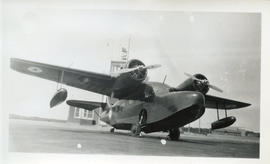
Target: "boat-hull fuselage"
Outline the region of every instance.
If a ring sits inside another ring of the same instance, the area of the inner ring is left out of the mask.
[[[199,118],[204,114],[205,108],[205,100],[204,95],[199,92],[190,91],[168,92],[168,86],[161,83],[148,83],[155,89],[156,95],[153,101],[149,102],[134,100],[124,100],[124,99],[116,101],[110,110],[104,111],[101,115],[101,120],[109,124],[117,129],[130,130],[132,126],[139,122],[139,116],[142,111],[145,111],[146,122],[142,125],[142,131],[146,133],[154,132],[159,131],[166,131],[175,128],[181,127],[189,123],[194,121]]]

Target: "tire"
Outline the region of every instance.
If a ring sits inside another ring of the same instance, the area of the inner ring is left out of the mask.
[[[131,134],[134,136],[139,136],[141,132],[141,128],[137,123],[135,126],[134,124],[131,128]]]
[[[169,130],[169,135],[168,135],[171,140],[175,141],[179,140],[180,135],[180,131],[177,127],[176,129],[173,129]]]

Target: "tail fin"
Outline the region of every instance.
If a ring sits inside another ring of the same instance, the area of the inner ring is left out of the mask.
[[[93,110],[100,107],[102,108],[102,111],[104,111],[106,106],[106,103],[98,102],[87,101],[75,100],[69,100],[65,102],[68,104],[68,105],[80,108],[84,108],[83,109],[92,111]]]

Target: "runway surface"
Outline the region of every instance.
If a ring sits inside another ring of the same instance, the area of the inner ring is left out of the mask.
[[[210,135],[206,136],[202,135],[186,134],[181,134],[181,139],[178,141],[171,141],[167,139],[167,133],[155,133],[144,135],[141,137],[136,137],[130,136],[129,132],[125,131],[117,131],[114,133],[109,133],[109,127],[91,126],[82,126],[69,123],[50,122],[42,121],[32,121],[28,120],[10,119],[9,126],[9,152],[32,152],[55,153],[72,153],[95,154],[108,154],[131,155],[145,155],[178,156],[215,157],[229,157],[252,158],[259,158],[259,138],[251,137],[240,137],[232,136]],[[162,144],[161,139],[163,143],[165,138],[166,144]]]

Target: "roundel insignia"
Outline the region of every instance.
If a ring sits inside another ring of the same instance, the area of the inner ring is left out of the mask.
[[[29,67],[27,68],[30,72],[37,73],[41,73],[42,71],[40,68],[36,67]]]

